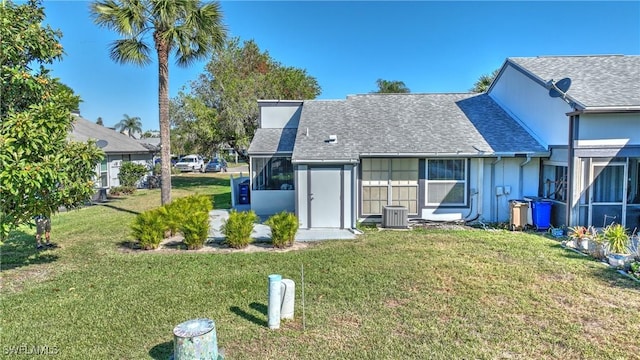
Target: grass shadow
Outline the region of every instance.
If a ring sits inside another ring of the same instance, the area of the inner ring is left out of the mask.
[[[117,243],[118,247],[123,250],[142,250],[142,248],[139,243],[139,242],[131,240],[124,240]]]
[[[0,271],[2,271],[30,265],[55,262],[59,256],[52,252],[56,247],[37,251],[36,246],[35,237],[22,231],[17,230],[10,233],[8,238],[0,247],[0,253],[2,257],[0,264]]]
[[[172,188],[177,189],[184,189],[196,187],[215,186],[229,186],[229,179],[205,176],[172,176]]]
[[[637,282],[618,272],[617,269],[606,265],[593,270],[592,274],[597,277],[602,281],[612,287],[616,287],[625,289],[636,290],[640,296],[640,283]]]
[[[268,326],[268,322],[264,319],[258,317],[254,315],[249,313],[242,309],[236,306],[231,306],[230,311],[239,316],[251,322],[260,326],[266,327]]]
[[[571,249],[573,248],[563,246],[559,239],[548,237],[551,240],[555,241],[548,246],[551,248],[563,250],[562,256],[572,259],[582,260],[587,262],[601,265],[592,271],[592,274],[608,285],[627,289],[636,289],[640,292],[640,284],[620,273],[613,267],[599,259],[577,249]]]
[[[231,207],[231,195],[230,191],[225,193],[217,194],[212,195],[213,199],[214,208],[217,209],[230,209]]]
[[[151,358],[158,360],[166,360],[171,358],[173,353],[174,346],[173,341],[168,341],[159,344],[151,348],[148,353]]]
[[[268,309],[266,305],[261,303],[254,302],[249,305],[250,307],[251,308],[261,313],[266,316],[268,315]]]
[[[116,206],[106,203],[102,203],[100,204],[96,204],[96,206],[102,206],[106,207],[119,211],[130,213],[135,215],[139,215],[141,213],[136,211],[135,211],[120,207]]]

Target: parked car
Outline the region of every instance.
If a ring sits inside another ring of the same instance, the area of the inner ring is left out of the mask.
[[[218,158],[214,158],[207,162],[205,166],[204,172],[226,172],[227,170],[227,163],[224,159]]]
[[[179,160],[177,156],[172,156],[170,161],[172,166],[176,166],[175,165],[178,161]],[[159,157],[155,159],[154,164],[160,164],[161,162],[161,158]]]
[[[183,172],[188,171],[199,171],[204,172],[205,165],[202,157],[198,155],[186,155],[179,160],[175,165],[176,168]]]

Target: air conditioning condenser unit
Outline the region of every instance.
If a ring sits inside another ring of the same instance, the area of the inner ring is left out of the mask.
[[[404,229],[408,228],[408,209],[403,206],[393,206],[389,205],[383,207],[382,221],[382,228],[400,228]]]

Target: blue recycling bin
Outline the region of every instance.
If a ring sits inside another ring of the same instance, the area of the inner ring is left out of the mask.
[[[550,228],[550,224],[551,210],[552,203],[550,201],[540,200],[535,200],[531,202],[532,208],[532,218],[533,226],[538,230],[546,230]]]
[[[250,202],[249,183],[243,183],[245,182],[238,184],[239,198],[239,204],[249,204]]]

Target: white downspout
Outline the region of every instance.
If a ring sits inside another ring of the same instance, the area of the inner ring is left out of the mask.
[[[491,190],[490,192],[492,196],[491,197],[491,207],[492,209],[496,209],[496,211],[493,217],[492,217],[496,223],[498,220],[498,212],[497,193],[495,193],[495,188],[496,186],[495,181],[496,173],[495,169],[495,165],[502,160],[502,156],[498,155],[496,159],[491,164]]]
[[[470,195],[470,207],[469,212],[464,218],[465,222],[471,222],[475,221],[479,219],[481,215],[482,203],[482,193],[481,191],[483,187],[483,171],[484,163],[483,158],[477,158],[477,165],[478,167],[477,172],[476,185],[471,194]],[[474,204],[473,200],[475,196],[476,200],[475,207],[475,214],[472,218],[471,216],[474,212]]]
[[[519,193],[518,198],[522,198],[523,196],[523,188],[524,184],[523,177],[524,173],[523,169],[527,164],[531,162],[532,158],[530,154],[527,154],[526,160],[520,164],[519,171]]]

